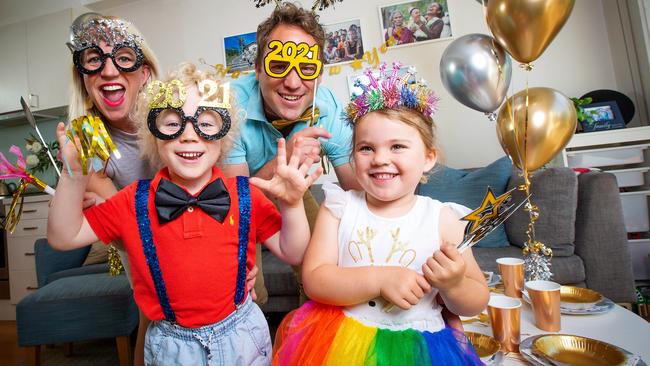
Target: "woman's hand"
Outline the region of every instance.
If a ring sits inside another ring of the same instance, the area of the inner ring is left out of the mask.
[[[440,249],[434,253],[431,258],[430,256],[422,267],[424,276],[430,285],[442,291],[445,291],[459,284],[465,276],[466,264],[460,253],[455,246],[448,244],[443,244]]]
[[[270,180],[266,180],[255,177],[250,178],[250,183],[265,191],[289,207],[294,207],[301,203],[304,193],[322,173],[322,167],[317,168],[315,172],[310,175],[307,173],[314,161],[308,156],[301,164],[301,139],[295,139],[291,156],[287,164],[286,144],[284,139],[278,139],[278,151],[276,159],[276,168],[274,173]]]
[[[407,310],[413,305],[417,304],[422,297],[431,290],[431,287],[425,278],[415,271],[401,267],[379,267],[380,275],[378,279],[380,284],[380,294],[384,299],[401,308]]]
[[[58,159],[64,161],[64,167],[68,172],[71,176],[77,174],[82,175],[82,168],[78,153],[74,144],[70,141],[66,135],[66,130],[64,122],[59,122],[56,129],[56,137],[60,147],[60,151],[61,157]]]

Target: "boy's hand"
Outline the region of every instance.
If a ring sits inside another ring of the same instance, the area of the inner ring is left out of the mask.
[[[381,284],[380,289],[380,294],[384,299],[401,308],[407,310],[413,305],[417,304],[422,297],[431,290],[431,287],[422,275],[412,270],[401,267],[381,267],[381,275],[379,279]]]
[[[460,253],[455,246],[447,244],[443,244],[438,252],[437,250],[433,256],[428,258],[422,268],[424,276],[431,285],[441,291],[445,291],[459,284],[464,277],[466,268],[465,262]]]
[[[60,147],[60,151],[61,156],[59,160],[62,160],[64,163],[64,170],[71,170],[72,175],[82,174],[82,168],[78,153],[73,143],[69,141],[66,135],[66,130],[64,122],[59,122],[56,129],[56,136]],[[66,160],[68,166],[66,166]]]
[[[252,267],[252,268],[248,273],[246,280],[246,283],[247,291],[250,292],[252,300],[257,300],[257,296],[254,287],[255,284],[258,271],[258,267],[256,265]]]
[[[313,163],[312,159],[308,157],[300,164],[300,151],[301,139],[296,139],[293,145],[293,151],[288,163],[286,154],[285,139],[279,139],[276,167],[273,177],[269,180],[254,177],[250,178],[250,183],[265,191],[289,207],[293,207],[299,204],[305,192],[322,173],[322,168],[320,167],[312,174],[308,176],[308,171]]]

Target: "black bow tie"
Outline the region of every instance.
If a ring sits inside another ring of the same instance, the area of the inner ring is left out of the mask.
[[[218,221],[223,222],[230,208],[230,196],[221,178],[219,178],[206,186],[197,197],[193,197],[180,187],[169,180],[161,179],[155,194],[155,202],[156,210],[160,223],[165,223],[174,220],[184,212],[189,206],[197,206]]]

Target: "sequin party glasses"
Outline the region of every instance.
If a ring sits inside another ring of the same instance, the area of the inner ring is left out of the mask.
[[[121,72],[131,72],[135,71],[141,67],[144,60],[144,56],[140,48],[134,45],[122,44],[116,44],[110,53],[105,53],[99,46],[95,45],[74,52],[73,57],[74,64],[78,71],[84,74],[94,74],[100,72],[105,66],[107,58],[111,58],[116,68]]]

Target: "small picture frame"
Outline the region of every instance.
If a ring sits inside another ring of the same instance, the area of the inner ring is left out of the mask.
[[[350,20],[329,24],[323,26],[325,33],[325,49],[322,51],[324,55],[324,65],[331,65],[350,62],[356,59],[362,59],[364,52],[361,22],[359,18]]]
[[[387,42],[392,38],[392,42],[388,42],[389,47],[394,47],[404,45],[409,45],[435,41],[452,37],[452,28],[447,0],[429,1],[419,0],[421,1],[409,1],[386,5],[379,7],[379,11],[382,42]]]
[[[257,51],[256,32],[251,32],[224,37],[223,45],[224,49],[225,64],[229,74],[236,71],[244,72],[243,71],[255,70],[255,59],[257,55]]]
[[[582,106],[584,113],[588,118],[580,122],[583,132],[592,132],[624,128],[626,126],[619,108],[616,101],[609,101],[605,102],[601,102],[588,104]]]

